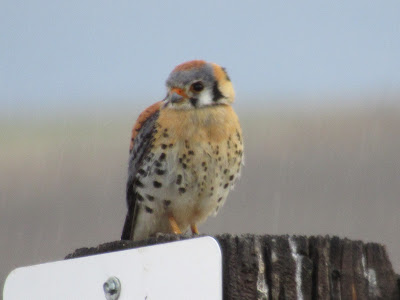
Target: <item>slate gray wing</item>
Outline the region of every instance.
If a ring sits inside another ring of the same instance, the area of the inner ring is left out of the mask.
[[[132,240],[138,212],[137,186],[141,184],[137,177],[137,173],[143,163],[145,158],[149,153],[154,141],[154,137],[156,124],[159,114],[159,109],[162,102],[158,102],[151,106],[140,115],[133,129],[130,151],[128,171],[128,178],[126,188],[126,198],[128,210],[121,237],[122,240]]]

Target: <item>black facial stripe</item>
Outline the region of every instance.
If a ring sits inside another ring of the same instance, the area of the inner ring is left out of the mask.
[[[198,99],[193,97],[191,98],[190,99],[191,104],[195,107],[197,106],[198,100]]]
[[[213,88],[213,101],[215,102],[222,98],[224,98],[224,96],[221,92],[218,87],[218,82],[216,81],[214,81]]]

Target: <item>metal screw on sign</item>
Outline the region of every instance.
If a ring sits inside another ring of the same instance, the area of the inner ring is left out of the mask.
[[[119,298],[121,289],[121,284],[118,278],[113,276],[113,277],[108,278],[107,280],[103,285],[103,289],[107,300],[116,300]]]

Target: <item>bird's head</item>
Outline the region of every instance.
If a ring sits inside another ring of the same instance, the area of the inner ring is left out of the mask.
[[[230,105],[234,100],[234,89],[229,77],[226,72],[225,69],[216,64],[207,62],[200,60],[194,60],[178,65],[171,73],[166,82],[168,93],[164,101],[166,106],[175,109],[194,109],[217,105]]]

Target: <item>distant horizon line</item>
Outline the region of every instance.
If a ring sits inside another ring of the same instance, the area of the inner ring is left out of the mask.
[[[269,95],[264,97],[262,95],[249,97],[241,96],[234,104],[235,110],[240,114],[246,114],[267,111],[274,112],[278,111],[311,112],[318,112],[337,110],[350,110],[359,109],[363,110],[380,109],[386,110],[396,109],[400,109],[400,92],[386,95],[381,94],[350,96],[352,95],[316,95],[291,97],[282,95],[278,96]],[[36,120],[41,119],[50,121],[54,119],[69,117],[81,119],[87,119],[120,116],[120,117],[131,116],[134,118],[147,107],[158,100],[150,102],[142,101],[132,101],[128,99],[124,99],[95,103],[93,98],[90,102],[75,100],[66,102],[62,101],[55,103],[42,103],[41,105],[25,104],[2,105],[3,109],[0,112],[0,121],[11,122],[15,120]]]

